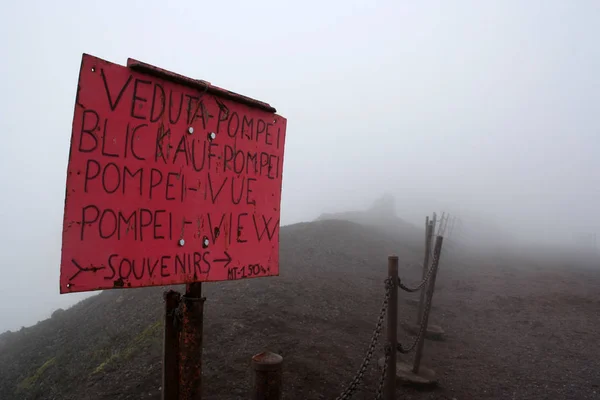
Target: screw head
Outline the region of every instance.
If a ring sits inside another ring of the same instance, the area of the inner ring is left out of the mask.
[[[180,247],[181,246],[184,246],[185,242],[185,241],[184,239],[180,239],[178,243]]]
[[[213,140],[216,138],[216,134],[215,132],[211,132],[209,135],[210,139]]]
[[[203,243],[204,247],[208,247],[209,243],[209,239],[205,237],[203,241]]]
[[[188,132],[189,134],[193,134],[194,130],[194,128],[192,127],[188,127]]]

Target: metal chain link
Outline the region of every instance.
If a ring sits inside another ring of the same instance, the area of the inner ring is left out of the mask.
[[[347,400],[352,398],[352,397],[358,389],[364,378],[364,375],[372,358],[382,329],[385,316],[388,306],[392,282],[390,278],[385,279],[385,292],[383,304],[382,304],[376,326],[372,335],[371,341],[366,355],[357,373],[348,386],[335,400]]]
[[[397,351],[403,354],[410,353],[416,346],[422,337],[425,333],[426,329],[425,322],[428,318],[429,313],[431,308],[432,296],[428,296],[427,301],[425,305],[424,312],[419,329],[419,331],[413,343],[408,348],[404,348],[401,343],[397,343]],[[436,258],[434,258],[431,270],[437,269],[439,265],[439,256]]]
[[[383,393],[383,388],[384,386],[387,369],[388,368],[392,350],[390,345],[389,344],[385,346],[385,359],[380,378],[378,388],[376,394],[375,400],[381,400]]]
[[[424,285],[428,282],[433,272],[434,267],[434,263],[432,263],[432,264],[423,280],[419,283],[419,285],[414,288],[411,288],[407,286],[402,283],[400,277],[398,277],[398,286],[405,291],[410,293],[418,291],[422,289]]]

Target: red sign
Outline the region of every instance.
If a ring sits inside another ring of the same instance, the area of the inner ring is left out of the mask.
[[[66,187],[60,285],[60,293],[240,279],[278,275],[280,206],[286,119],[275,114],[275,110],[267,104],[213,86],[208,82],[191,79],[129,59],[127,68],[85,54],[81,65],[73,124]]]

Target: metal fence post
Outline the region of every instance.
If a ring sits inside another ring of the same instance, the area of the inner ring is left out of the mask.
[[[179,392],[180,400],[201,400],[202,393],[202,353],[203,331],[203,311],[204,299],[202,296],[202,283],[192,283],[186,285],[186,290],[185,294],[181,299],[182,304],[179,363]]]
[[[426,230],[425,253],[423,266],[422,273],[422,280],[426,277],[429,267],[432,240],[434,227],[433,226],[434,222],[427,222]],[[416,323],[418,327],[421,323],[423,312],[423,308],[424,306],[426,289],[424,287],[420,292],[420,296],[417,314],[417,321]]]
[[[423,349],[424,341],[428,323],[429,313],[431,306],[436,279],[440,259],[443,240],[443,236],[438,236],[435,244],[433,264],[432,266],[433,270],[428,286],[427,284],[426,306],[424,311],[422,323],[424,324],[424,329],[423,334],[419,337],[413,367],[413,373],[418,375]]]
[[[387,340],[391,351],[386,371],[384,393],[384,399],[389,400],[395,399],[396,383],[397,344],[397,317],[398,295],[398,257],[394,255],[388,257],[388,276],[391,281],[390,294],[387,312]]]
[[[162,393],[162,400],[178,400],[179,396],[178,387],[179,389],[179,338],[178,331],[175,326],[176,313],[180,300],[180,293],[172,290],[164,293],[165,307],[164,334],[163,339]]]
[[[280,400],[282,391],[282,367],[283,359],[280,355],[270,352],[262,352],[252,357],[253,379],[251,397],[252,400]]]

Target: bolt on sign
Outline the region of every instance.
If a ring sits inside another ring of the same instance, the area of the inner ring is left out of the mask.
[[[60,293],[79,292],[113,288],[128,288],[273,276],[279,274],[279,226],[284,146],[287,121],[269,105],[217,87],[207,82],[188,78],[130,59],[125,67],[83,54],[76,98],[66,185],[60,284]]]

